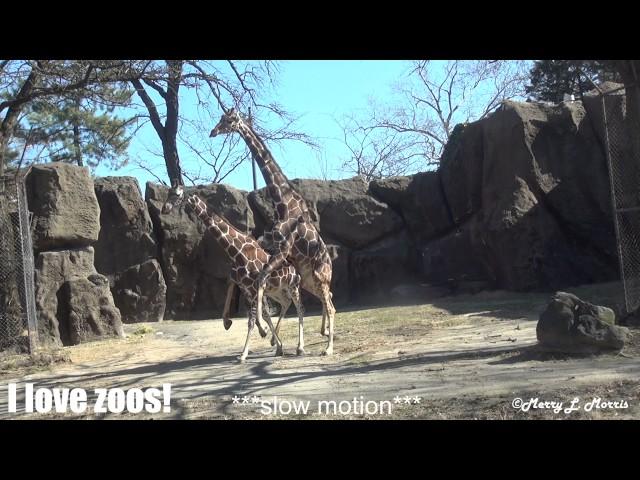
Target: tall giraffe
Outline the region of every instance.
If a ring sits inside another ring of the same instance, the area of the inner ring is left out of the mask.
[[[208,213],[206,204],[196,195],[191,195],[187,201],[197,214],[212,232],[216,240],[226,253],[232,264],[231,279],[243,292],[250,305],[248,317],[248,333],[242,353],[239,358],[242,363],[247,359],[250,336],[257,318],[261,318],[262,310],[257,307],[257,302],[262,300],[258,295],[256,284],[257,277],[268,262],[270,257],[254,238],[239,231],[223,218],[214,212]],[[303,320],[304,310],[301,302],[299,288],[301,278],[292,264],[287,263],[271,273],[266,283],[266,294],[282,305],[282,313],[286,312],[292,301],[298,310],[299,323],[299,334],[297,354],[304,355]],[[268,313],[264,316],[273,334],[277,348],[276,355],[283,355],[282,344],[272,323]]]
[[[263,176],[276,211],[276,219],[271,232],[275,253],[257,279],[258,291],[258,316],[262,310],[261,300],[263,295],[266,278],[287,260],[292,262],[302,277],[302,287],[321,300],[323,307],[323,315],[321,334],[328,335],[328,343],[323,355],[333,354],[333,337],[335,309],[332,302],[332,295],[330,288],[332,273],[332,261],[325,244],[311,221],[307,204],[303,197],[293,188],[264,143],[256,133],[250,123],[245,121],[236,109],[230,109],[223,114],[221,119],[211,132],[210,137],[235,132],[239,133],[247,145]]]

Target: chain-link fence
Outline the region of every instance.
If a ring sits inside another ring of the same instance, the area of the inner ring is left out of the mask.
[[[619,260],[627,313],[631,313],[640,307],[640,125],[636,105],[629,105],[636,93],[617,89],[602,93],[601,97],[605,139],[610,176],[612,199]]]
[[[24,182],[19,178],[8,176],[0,178],[0,353],[32,353],[37,343],[36,315],[33,277],[34,267],[30,228],[30,218],[27,206]]]

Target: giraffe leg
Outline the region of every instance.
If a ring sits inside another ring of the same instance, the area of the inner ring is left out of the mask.
[[[270,315],[264,316],[262,305],[264,293],[264,286],[259,286],[257,294],[257,315],[260,316],[266,320],[275,338],[276,344],[276,356],[282,356],[283,354],[282,344],[275,330],[271,320]]]
[[[296,289],[291,289],[290,294],[292,301],[295,305],[298,314],[299,322],[299,335],[298,346],[296,352],[297,355],[300,356],[305,354],[304,345],[304,308],[301,301],[299,289],[295,288]]]
[[[277,322],[275,328],[275,334],[279,336],[279,333],[281,322],[289,308],[292,302],[289,298],[288,300],[283,300],[279,302],[281,306],[280,314]],[[274,346],[275,344],[275,336],[272,336],[271,341],[271,345]]]
[[[327,318],[327,313],[326,308],[324,303],[323,301],[323,305],[322,310],[323,308],[322,317],[322,322],[321,326],[320,333],[323,336],[328,336],[329,334],[328,330],[328,326],[326,322]]]
[[[329,289],[328,284],[324,283],[319,286],[322,290],[323,296],[323,306],[326,310],[327,314],[329,329],[329,337],[327,347],[322,354],[324,356],[332,355],[333,353],[334,320],[335,313],[335,309],[332,302],[332,295]]]
[[[263,317],[262,319],[266,321],[266,316],[269,316],[269,306],[268,302],[267,297],[263,297]],[[266,337],[268,332],[262,327],[261,323],[260,323],[257,318],[257,326],[261,337],[264,338]],[[273,342],[272,345],[274,345]]]
[[[229,330],[232,324],[232,321],[229,314],[230,310],[231,303],[233,298],[235,287],[235,283],[229,280],[225,302],[223,314],[223,323],[225,330]]]
[[[244,363],[246,360],[248,354],[250,337],[252,331],[255,324],[256,317],[256,313],[255,300],[251,306],[249,315],[248,320],[248,331],[243,350],[239,359],[240,363]]]

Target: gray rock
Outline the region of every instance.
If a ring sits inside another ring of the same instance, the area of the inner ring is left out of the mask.
[[[483,137],[483,121],[473,122],[473,123],[456,125],[444,150],[440,163],[439,171],[441,175],[444,198],[450,209],[454,223],[459,224],[479,210],[482,205],[482,175],[484,150]]]
[[[585,118],[585,110],[579,102],[551,106],[531,103],[505,102],[502,108],[481,122],[483,131],[482,208],[477,213],[478,227],[474,235],[477,244],[482,245],[483,263],[490,266],[499,287],[515,290],[526,290],[540,288],[559,288],[563,286],[611,280],[617,275],[615,241],[611,212],[607,169],[604,153],[598,146],[592,127]],[[470,140],[477,141],[474,134]]]
[[[439,172],[424,172],[408,177],[397,177],[370,182],[369,189],[372,195],[388,204],[393,210],[401,215],[409,232],[417,242],[425,242],[450,230],[454,225],[444,196]]]
[[[149,322],[158,322],[163,320],[166,306],[166,295],[167,289],[159,263],[154,258],[141,264],[135,265],[116,275],[112,291],[115,303],[119,309],[124,323]]]
[[[490,281],[489,267],[482,263],[482,246],[475,243],[474,232],[477,227],[475,218],[467,222],[449,233],[436,239],[427,242],[421,250],[423,275],[426,281],[437,284],[454,281]]]
[[[384,239],[365,249],[354,251],[351,254],[350,268],[351,292],[354,301],[383,303],[387,301],[390,290],[399,285],[410,283],[419,283],[420,277],[418,270],[419,266],[414,248],[407,248],[412,243],[406,231]]]
[[[98,274],[94,274],[86,278],[78,278],[67,281],[63,285],[60,296],[62,318],[60,318],[60,337],[64,345],[73,345],[91,341],[106,337],[124,337],[120,312],[115,306],[107,278]]]
[[[104,275],[108,276],[118,273],[156,257],[158,249],[154,238],[152,222],[138,185],[137,180],[133,177],[103,177],[95,179],[95,192],[100,208],[100,232],[98,241],[95,245],[95,265],[97,270]]]
[[[58,248],[74,248],[92,245],[98,240],[100,225],[100,211],[94,191],[93,183],[88,168],[80,167],[65,163],[48,163],[50,164],[34,165],[26,180],[29,209],[33,212],[33,244],[36,252]]]
[[[94,265],[94,251],[92,247],[85,248],[42,252],[35,258],[35,272],[34,279],[36,308],[38,315],[38,327],[39,341],[46,345],[58,346],[71,344],[101,335],[110,335],[119,331],[120,316],[109,290],[108,280],[96,271]],[[95,330],[87,326],[86,323],[95,324]]]
[[[581,300],[573,294],[562,292],[557,292],[541,315],[537,327],[537,337],[542,347],[550,349],[570,353],[593,353],[609,350],[619,350],[623,348],[628,337],[629,332],[627,328],[614,325],[610,323],[612,311]]]

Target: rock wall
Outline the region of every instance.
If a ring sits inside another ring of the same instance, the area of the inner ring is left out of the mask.
[[[334,256],[333,300],[339,308],[350,302],[387,302],[417,294],[420,298],[490,288],[517,290],[550,290],[577,284],[613,280],[617,275],[617,260],[599,105],[589,97],[585,103],[546,104],[505,102],[500,109],[481,121],[456,127],[437,171],[367,182],[358,177],[339,181],[292,180],[292,184],[308,200],[313,220]],[[45,190],[72,180],[60,178],[57,167],[48,176],[41,173],[33,181],[45,186],[37,212],[51,212],[51,218],[36,221],[38,248],[49,248],[53,245],[95,245],[95,268],[107,277],[116,304],[124,321],[149,321],[164,318],[206,318],[220,315],[225,300],[229,262],[201,221],[181,207],[164,216],[160,209],[167,196],[167,187],[147,183],[144,202],[136,181],[129,177],[108,177],[95,180],[95,192],[100,212],[100,229],[90,217],[96,206],[90,200],[84,208],[62,214],[59,210],[79,202],[80,192],[62,194]],[[225,185],[215,184],[188,188],[185,194],[197,193],[213,209],[237,227],[258,237],[273,223],[274,211],[264,189],[249,193]],[[73,234],[57,220],[67,215],[82,234]],[[305,306],[320,304],[309,296],[304,296]],[[77,185],[89,185],[86,179],[78,178]]]
[[[114,303],[107,278],[96,271],[94,264],[94,250],[92,246],[97,242],[100,230],[100,209],[94,192],[93,183],[88,169],[62,163],[35,165],[26,178],[27,193],[29,209],[33,214],[32,230],[34,249],[36,253],[34,279],[40,341],[45,345],[61,346],[75,344],[106,336],[124,336],[120,312]]]
[[[95,179],[94,189],[100,208],[100,222],[101,228],[95,248],[95,261],[96,269],[108,278],[114,299],[125,323],[161,321],[164,316],[167,289],[161,267],[158,261],[158,246],[156,242],[151,218],[135,177],[104,177]]]

